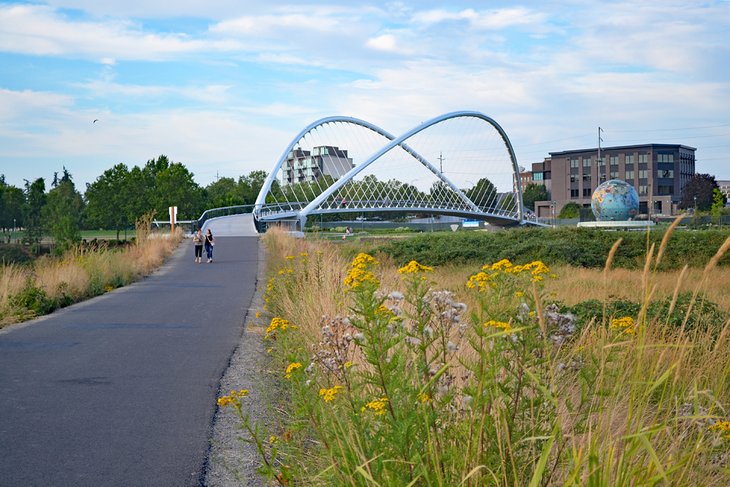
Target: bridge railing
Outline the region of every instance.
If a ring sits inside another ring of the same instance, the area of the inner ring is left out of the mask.
[[[326,201],[316,210],[311,214],[343,212],[343,213],[364,211],[373,212],[386,211],[395,212],[399,211],[416,212],[432,212],[440,210],[444,210],[449,212],[462,211],[471,215],[475,213],[471,208],[467,208],[460,202],[444,202],[437,206],[425,206],[422,199],[387,199],[380,199],[344,200],[339,202],[330,200]],[[307,202],[289,202],[287,203],[273,203],[264,205],[256,214],[261,218],[269,218],[274,217],[278,214],[288,216],[306,206]],[[519,219],[519,214],[515,208],[498,206],[478,206],[479,210],[487,216],[495,216],[510,219]]]
[[[237,205],[217,208],[209,209],[203,212],[203,214],[198,218],[197,223],[198,228],[202,228],[203,224],[208,220],[212,218],[250,213],[252,213],[254,206],[252,203],[247,205]]]

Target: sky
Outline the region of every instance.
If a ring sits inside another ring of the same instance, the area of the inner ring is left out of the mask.
[[[697,171],[730,180],[730,2],[725,0],[595,1],[370,1],[123,0],[41,0],[37,1],[0,1],[0,172],[12,186],[43,176],[48,184],[55,173],[67,168],[80,190],[118,162],[138,167],[161,154],[186,165],[203,187],[221,177],[237,178],[254,170],[270,171],[296,134],[313,121],[335,114],[361,118],[397,135],[440,114],[460,110],[479,111],[497,121],[508,134],[520,165],[528,167],[553,152],[596,147],[598,127],[602,128],[603,147],[649,143],[685,144],[696,148]]]

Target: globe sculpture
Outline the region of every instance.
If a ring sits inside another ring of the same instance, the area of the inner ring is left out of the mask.
[[[626,221],[633,218],[638,214],[639,206],[639,200],[638,195],[633,186],[621,180],[609,180],[599,185],[594,192],[591,201],[591,207],[597,221]]]

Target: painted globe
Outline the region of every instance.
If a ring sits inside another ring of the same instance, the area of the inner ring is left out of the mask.
[[[639,206],[639,201],[637,193],[633,186],[621,180],[607,180],[597,187],[593,194],[591,202],[591,207],[597,221],[625,221],[634,217],[638,214]]]

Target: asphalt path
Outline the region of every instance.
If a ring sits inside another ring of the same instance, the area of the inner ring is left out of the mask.
[[[0,486],[194,486],[202,484],[220,379],[242,335],[245,313],[254,295],[258,258],[257,237],[220,237],[216,239],[214,264],[194,264],[192,245],[188,240],[158,272],[135,284],[70,307],[43,318],[0,332]]]

